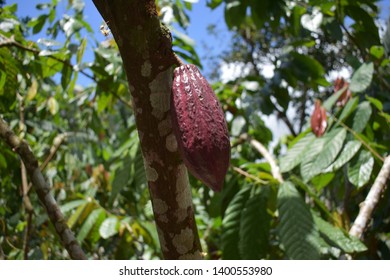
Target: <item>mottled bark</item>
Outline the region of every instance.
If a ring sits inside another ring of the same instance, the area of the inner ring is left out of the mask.
[[[50,191],[50,187],[44,178],[38,165],[38,162],[31,150],[27,142],[20,140],[7,125],[4,120],[0,117],[0,137],[17,153],[18,153],[24,164],[28,175],[41,202],[45,207],[50,220],[52,223],[62,243],[72,259],[86,259],[86,256],[75,238],[73,233],[69,228],[59,207]]]
[[[349,232],[350,235],[362,239],[364,231],[368,225],[370,220],[372,219],[372,215],[374,210],[378,204],[382,195],[385,190],[387,186],[387,181],[390,176],[390,156],[387,156],[384,161],[383,165],[378,175],[367,196],[364,202],[361,204],[359,213],[354,222]]]
[[[134,112],[144,160],[146,174],[158,233],[162,252],[165,259],[200,259],[202,255],[200,243],[194,217],[194,211],[190,187],[186,168],[182,161],[178,152],[176,139],[172,132],[172,128],[170,112],[170,98],[172,82],[172,68],[176,60],[171,49],[171,40],[169,31],[159,23],[154,0],[137,1],[119,0],[114,1],[102,0],[92,0],[107,23],[118,45],[131,92]]]

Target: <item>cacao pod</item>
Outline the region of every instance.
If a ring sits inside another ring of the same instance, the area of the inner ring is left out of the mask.
[[[316,99],[315,103],[315,107],[313,112],[311,116],[311,126],[313,133],[317,136],[315,137],[319,137],[323,135],[326,129],[327,125],[326,111],[324,107],[321,106],[321,101]]]
[[[178,143],[178,148],[184,162],[190,172],[193,175],[214,191],[221,191],[226,173],[230,163],[230,144],[227,126],[222,109],[211,87],[195,65],[183,65],[178,67],[174,71],[174,78],[172,87],[171,102],[172,124],[174,134]]]

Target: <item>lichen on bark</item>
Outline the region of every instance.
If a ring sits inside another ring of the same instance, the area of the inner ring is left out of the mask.
[[[172,125],[170,121],[170,100],[173,66],[175,62],[171,47],[171,36],[169,30],[159,22],[154,0],[134,1],[118,0],[114,1],[104,0],[92,0],[106,22],[110,22],[110,28],[114,38],[118,44],[131,91],[133,108],[135,114],[137,128],[139,132],[141,147],[143,154],[152,204],[163,257],[167,259],[198,259],[202,257],[201,248],[194,216],[194,209],[192,203],[191,190],[186,169],[172,139]]]

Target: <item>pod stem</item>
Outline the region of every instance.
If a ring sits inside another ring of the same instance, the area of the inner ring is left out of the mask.
[[[179,57],[175,52],[172,52],[175,63],[179,65],[180,66],[185,65],[185,64]]]

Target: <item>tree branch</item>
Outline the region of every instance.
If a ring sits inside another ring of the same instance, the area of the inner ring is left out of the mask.
[[[384,161],[384,163],[376,179],[367,196],[365,200],[362,204],[358,215],[354,223],[349,232],[350,235],[357,237],[361,239],[364,231],[368,224],[373,212],[379,201],[382,194],[386,188],[386,182],[390,175],[390,156],[387,156]]]
[[[270,164],[272,176],[276,179],[281,183],[284,182],[282,175],[280,172],[279,166],[276,163],[276,162],[273,157],[264,146],[258,141],[254,139],[253,139],[246,134],[244,134],[240,136],[241,139],[249,141],[249,142],[264,158]]]
[[[59,237],[72,259],[86,259],[85,255],[70,229],[69,229],[63,216],[54,198],[50,192],[50,188],[43,176],[38,165],[38,162],[31,150],[31,149],[26,141],[21,141],[7,125],[4,120],[0,117],[0,137],[11,147],[13,151],[17,153],[23,161],[30,179],[32,182],[39,199],[45,207],[48,215]]]
[[[187,170],[181,159],[177,146],[176,138],[172,133],[172,127],[170,109],[170,97],[172,85],[172,66],[179,63],[172,51],[172,45],[170,32],[166,27],[160,24],[154,0],[135,1],[121,0],[112,1],[106,0],[92,0],[105,21],[109,23],[112,34],[118,45],[129,84],[140,142],[144,160],[145,171],[152,203],[154,215],[160,242],[162,254],[165,259],[202,259],[202,251],[195,221],[191,189],[188,179]]]

